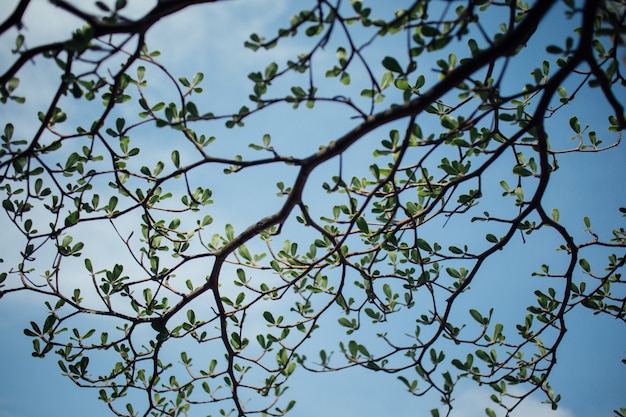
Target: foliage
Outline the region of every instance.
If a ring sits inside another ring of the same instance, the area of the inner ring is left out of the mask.
[[[472,0],[454,2],[408,1],[396,12],[363,0],[311,0],[274,34],[252,34],[244,44],[250,54],[269,54],[297,40],[307,51],[268,63],[248,75],[250,96],[235,108],[204,108],[203,85],[212,74],[172,75],[145,41],[148,30],[158,31],[160,19],[188,8],[215,7],[216,0],[161,1],[137,19],[125,18],[126,1],[98,2],[91,13],[62,0],[51,0],[60,10],[85,22],[67,39],[31,47],[22,19],[32,5],[22,0],[0,27],[3,36],[15,36],[14,61],[3,67],[0,82],[3,106],[28,106],[31,61],[59,74],[56,93],[39,113],[35,130],[16,122],[4,125],[0,155],[2,205],[6,218],[20,234],[20,259],[6,259],[0,274],[0,296],[29,291],[43,296],[48,312],[44,322],[32,322],[24,332],[33,339],[33,356],[56,355],[62,372],[80,386],[95,387],[115,415],[197,415],[195,409],[213,415],[282,415],[294,407],[285,384],[298,368],[325,373],[356,366],[394,374],[413,396],[437,394],[443,405],[431,415],[450,414],[455,386],[465,380],[492,387],[492,400],[509,412],[536,390],[555,408],[560,398],[548,383],[570,312],[582,307],[626,322],[626,294],[622,274],[626,236],[623,226],[602,233],[592,228],[592,214],[580,220],[575,233],[545,201],[550,181],[570,155],[617,151],[626,120],[619,98],[626,86],[619,47],[623,45],[626,10],[623,1],[544,0],[535,2]],[[471,286],[479,287],[487,261],[520,240],[530,245],[547,235],[559,239],[554,264],[537,265],[535,301],[515,324],[499,322],[489,299],[472,298]],[[299,141],[289,121],[269,132],[244,130],[276,110],[295,117],[320,114],[345,119],[342,133]],[[588,127],[584,114],[570,114],[574,101],[598,93],[611,113],[606,126]],[[579,27],[570,33],[556,33],[548,45],[533,35],[553,19],[562,19]],[[345,334],[319,348],[318,334],[337,323]],[[223,213],[244,205],[251,220],[245,225]],[[274,193],[259,195],[254,189],[278,175]],[[232,181],[238,201],[216,191]],[[545,60],[532,62],[531,48],[544,48]],[[159,84],[173,87],[174,96],[160,96]],[[529,77],[515,72],[531,64]],[[218,197],[231,199],[220,212]],[[584,222],[586,235],[576,234]]]

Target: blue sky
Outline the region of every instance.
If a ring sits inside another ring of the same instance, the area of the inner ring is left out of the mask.
[[[192,77],[197,70],[205,73],[204,93],[194,99],[209,110],[219,110],[220,106],[237,110],[252,89],[247,73],[263,69],[272,59],[280,63],[307,47],[298,40],[290,40],[268,53],[253,53],[240,46],[251,32],[271,33],[295,11],[287,1],[249,0],[191,8],[163,21],[149,32],[147,45],[162,52],[159,59],[174,75]],[[626,356],[626,336],[622,323],[584,311],[573,312],[551,383],[563,397],[559,411],[553,412],[539,402],[543,398],[530,398],[518,411],[516,416],[563,417],[612,416],[612,409],[622,405],[626,392],[626,367],[619,362]],[[41,300],[28,294],[11,294],[0,301],[0,330],[3,342],[0,346],[0,417],[14,417],[107,415],[107,407],[97,398],[97,391],[78,388],[61,375],[53,354],[43,360],[30,357],[31,341],[21,333],[31,319],[40,322],[46,313]],[[288,393],[299,402],[291,415],[302,417],[322,415],[333,416],[430,416],[429,410],[437,405],[437,399],[412,398],[395,376],[351,369],[343,372],[320,375],[297,371]],[[621,145],[613,151],[591,155],[562,155],[560,170],[551,181],[547,200],[561,211],[562,221],[582,236],[584,215],[590,215],[595,229],[605,233],[616,224],[625,225],[616,208],[625,205],[623,190],[625,154]],[[249,119],[245,129],[230,131],[216,124],[213,133],[219,139],[215,152],[252,154],[247,145],[251,142],[259,143],[263,133],[271,131],[273,143],[286,153],[304,156],[350,129],[356,123],[343,117],[348,113],[321,106],[314,111],[271,109],[262,117]],[[543,261],[557,259],[554,236],[547,232],[524,246],[518,239],[486,266],[467,306],[492,306],[504,323],[522,317],[539,279],[528,277]],[[281,202],[275,196],[277,180],[288,184],[294,174],[281,169],[261,173],[251,170],[249,174],[222,179],[213,186],[216,203],[211,213],[217,225],[233,224],[238,231],[274,210]],[[0,114],[0,126],[11,120],[27,136],[38,111],[54,90],[43,65],[24,68],[24,90],[29,100],[24,107],[8,106]],[[25,22],[32,44],[64,36],[75,27],[71,19],[42,0],[34,0]],[[454,416],[469,417],[483,416],[490,392],[471,385],[459,390]],[[600,98],[590,96],[571,105],[571,111],[578,113],[583,124],[595,124],[604,129],[608,108]],[[361,164],[362,155],[371,156],[369,145],[387,133],[382,131],[373,134],[363,147],[350,150],[345,158],[347,168],[365,175],[369,163]],[[123,254],[109,244],[115,236],[103,228],[85,231],[100,238],[91,247],[92,253],[123,259]],[[442,240],[463,240],[483,232],[475,225],[451,223],[439,231]],[[155,145],[146,150],[145,159],[169,158],[169,151],[163,154],[162,149],[167,146],[167,133],[146,129],[145,136],[136,140],[153,140]],[[1,217],[0,224],[4,239],[0,242],[1,257],[9,264],[19,250],[6,219]],[[332,317],[326,329],[310,346],[311,351],[325,343],[324,337],[346,339]],[[89,124],[94,113],[81,103],[68,101],[63,109]],[[148,67],[149,94],[174,98],[172,92],[152,78]],[[0,62],[10,62],[8,51],[14,41],[10,35],[0,38]],[[570,141],[571,131],[555,132],[551,139],[565,148]],[[540,36],[571,29],[564,21],[539,31]],[[324,166],[317,179],[325,178],[338,167],[334,161]],[[528,52],[529,62],[543,59],[543,49],[537,48]],[[404,332],[401,319],[389,322],[391,332]],[[530,81],[530,68],[519,67],[514,70]],[[434,62],[419,62],[431,78]],[[614,140],[616,135],[603,132],[606,144]],[[330,63],[334,58],[334,49],[330,46],[326,54]],[[231,191],[238,187],[245,188],[246,195]],[[402,1],[391,1],[391,7],[401,7]],[[554,119],[567,127],[566,117]],[[393,48],[392,44],[384,43],[378,48]],[[134,107],[129,110],[129,118],[136,112]],[[319,198],[313,191],[310,199]]]

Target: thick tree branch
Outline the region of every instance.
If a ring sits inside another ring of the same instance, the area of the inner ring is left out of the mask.
[[[31,0],[20,0],[14,11],[5,21],[0,24],[0,34],[2,34],[14,26],[19,30],[23,28],[22,18]]]

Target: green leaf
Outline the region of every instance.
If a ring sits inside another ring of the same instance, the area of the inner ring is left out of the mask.
[[[195,313],[194,310],[188,310],[187,313],[187,318],[190,324],[194,324],[196,321]]]
[[[441,117],[441,122],[442,126],[448,129],[453,130],[457,128],[458,126],[458,121],[453,117],[447,114],[446,114]]]
[[[275,320],[271,312],[267,311],[266,310],[263,314],[263,316],[268,323],[274,324],[275,322]]]
[[[474,309],[470,309],[469,311],[472,318],[482,325],[484,325],[486,320],[481,314],[481,313]]]
[[[226,238],[228,241],[232,241],[234,238],[234,229],[232,225],[230,224],[228,224],[225,226]]]
[[[65,225],[66,227],[70,227],[78,223],[79,221],[79,211],[73,211],[66,217],[65,221]]]
[[[204,76],[205,75],[201,72],[199,72],[195,74],[193,79],[192,82],[193,85],[197,85],[203,80]]]
[[[107,4],[101,1],[96,1],[95,4],[98,8],[105,12],[109,12],[111,11]]]
[[[522,177],[526,177],[531,176],[534,174],[529,170],[525,168],[526,167],[520,165],[516,165],[513,169],[513,173]]]
[[[3,139],[7,141],[11,139],[13,135],[14,131],[14,125],[10,123],[9,123],[5,125],[4,134],[4,135]]]
[[[249,251],[245,245],[241,245],[240,247],[239,245],[238,251],[239,255],[245,260],[249,262],[253,261],[252,260],[252,257]]]
[[[268,80],[273,78],[276,74],[278,70],[278,67],[277,63],[273,62],[266,67],[265,72],[265,79]]]
[[[480,50],[477,43],[475,39],[469,39],[468,41],[468,45],[470,50],[472,54],[472,56],[476,56],[480,51]]]
[[[383,75],[380,88],[383,90],[393,83],[394,79],[393,73],[390,71],[386,71]]]
[[[446,270],[447,273],[452,277],[457,279],[461,277],[461,273],[457,270],[453,268],[449,267],[447,267]]]
[[[392,298],[392,290],[390,285],[386,283],[383,286],[383,292],[388,300]]]
[[[351,321],[344,317],[340,317],[338,320],[338,323],[342,326],[350,328],[353,328],[353,325]]]
[[[359,217],[356,222],[357,226],[362,233],[367,234],[369,233],[369,227],[364,217]]]
[[[582,258],[579,260],[579,264],[581,267],[585,272],[590,273],[591,269],[589,262],[586,259]]]
[[[382,61],[383,66],[388,70],[393,72],[402,73],[403,73],[403,69],[402,68],[396,59],[392,57],[386,56]]]
[[[416,81],[413,87],[416,90],[418,90],[425,85],[426,80],[424,75],[420,75],[416,80]]]
[[[395,87],[403,91],[408,90],[411,88],[409,84],[408,80],[407,80],[403,78],[399,78],[394,81],[394,83]]]
[[[15,52],[14,53],[19,51],[23,45],[25,39],[23,34],[18,34],[15,41],[15,49],[11,52]]]
[[[546,47],[546,51],[549,53],[554,54],[561,54],[565,51],[563,49],[555,45],[550,45]]]
[[[178,150],[174,150],[171,154],[171,158],[173,163],[176,168],[180,168],[180,154]]]
[[[316,25],[308,27],[305,31],[305,34],[310,37],[315,36],[321,34],[324,30],[324,26],[320,24],[321,25]]]
[[[580,134],[580,124],[577,117],[576,116],[572,116],[569,121],[570,126],[572,129],[576,134]]]
[[[428,252],[432,252],[432,248],[428,242],[423,239],[419,238],[417,240],[417,245],[420,249]]]

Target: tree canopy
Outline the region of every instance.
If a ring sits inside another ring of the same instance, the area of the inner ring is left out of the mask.
[[[597,196],[599,211],[563,217],[554,183],[575,194],[585,191],[561,174],[568,166],[584,171],[595,154],[624,153],[620,141],[626,122],[623,104],[625,80],[626,2],[605,0],[538,0],[533,3],[505,0],[371,2],[366,0],[310,0],[289,5],[292,15],[268,33],[251,33],[238,51],[226,50],[205,68],[192,61],[171,69],[150,40],[174,14],[234,5],[220,0],[102,1],[90,3],[50,0],[58,14],[78,23],[63,39],[30,40],[32,29],[24,23],[36,2],[20,0],[0,25],[0,35],[14,44],[0,66],[1,120],[0,187],[5,228],[13,249],[1,255],[0,302],[24,292],[40,299],[46,316],[23,330],[33,343],[33,356],[57,358],[61,372],[81,387],[93,387],[115,416],[284,415],[296,406],[287,388],[293,374],[361,367],[371,370],[373,382],[381,374],[393,374],[400,390],[441,401],[431,416],[454,415],[455,388],[470,383],[488,387],[493,402],[484,406],[487,416],[511,412],[526,398],[539,392],[555,410],[561,397],[549,383],[572,313],[581,310],[626,322],[624,205],[622,178],[614,178],[614,191]],[[184,27],[169,35],[177,46],[202,55],[205,44],[218,45],[237,33],[209,34],[211,21],[204,27]],[[215,67],[234,53],[258,67],[242,76],[234,64],[229,78],[217,78]],[[547,243],[554,251],[539,254],[523,249]],[[36,86],[41,77],[54,94],[43,97]],[[616,416],[626,416],[625,404],[614,404]],[[534,272],[519,277],[520,265],[530,265]],[[267,19],[272,19],[272,3],[267,1]]]

